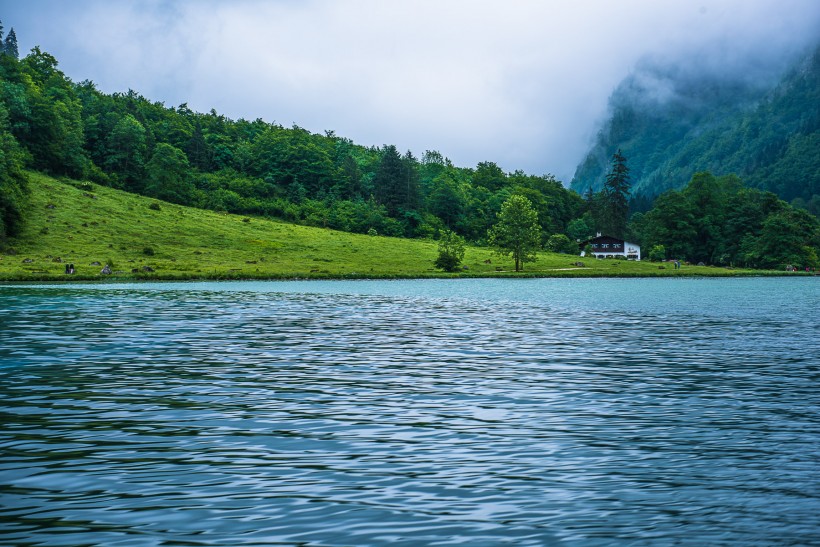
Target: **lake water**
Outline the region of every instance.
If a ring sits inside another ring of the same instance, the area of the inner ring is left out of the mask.
[[[587,544],[800,545],[820,542],[820,285],[817,278],[757,278],[749,279],[577,279],[178,283],[0,287],[0,545],[206,546],[215,545],[516,545]]]

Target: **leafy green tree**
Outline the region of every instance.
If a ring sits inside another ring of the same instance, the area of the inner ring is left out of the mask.
[[[445,230],[441,235],[438,246],[438,256],[435,262],[436,267],[449,272],[453,272],[458,270],[465,255],[465,242],[463,238],[450,230]]]
[[[165,143],[159,143],[155,148],[152,156],[146,167],[146,176],[145,193],[159,199],[181,204],[190,204],[194,186],[189,182],[190,170],[188,159],[183,151]]]
[[[804,210],[788,208],[780,212],[769,215],[763,224],[760,236],[757,240],[754,250],[759,267],[770,268],[780,268],[790,264],[797,267],[818,267],[817,245],[820,233],[820,222],[814,217]]]
[[[666,250],[664,245],[658,244],[660,245],[654,245],[649,252],[648,256],[650,261],[657,262],[662,261],[666,259]]]
[[[567,225],[567,234],[571,239],[578,240],[584,240],[594,235],[594,231],[589,222],[589,215],[585,215],[570,221]]]
[[[449,228],[454,227],[463,213],[463,202],[453,180],[446,174],[442,174],[432,181],[434,188],[428,198],[428,205],[429,211],[435,215]]]
[[[146,131],[143,125],[131,114],[127,114],[117,122],[108,138],[107,146],[108,152],[106,167],[118,176],[125,189],[135,191],[139,189],[142,181],[145,164],[146,144]]]
[[[492,192],[496,192],[504,186],[506,182],[506,175],[500,167],[493,162],[480,162],[477,166],[472,177],[472,185],[485,188]]]
[[[9,130],[8,123],[8,115],[4,105],[0,101],[0,246],[7,237],[17,235],[23,220],[23,209],[28,192],[25,175],[22,170],[25,156],[23,151],[14,137]]]
[[[684,259],[692,256],[697,235],[695,224],[695,212],[691,204],[682,193],[674,191],[668,191],[657,198],[653,209],[644,215],[644,233],[642,244],[650,248],[655,245],[664,245],[667,251],[667,255],[674,258]]]
[[[81,106],[72,84],[57,67],[57,60],[52,56],[36,47],[19,64],[10,56],[4,54],[2,61],[6,75],[11,77],[9,84],[3,83],[4,95],[10,99],[8,105],[12,131],[20,144],[31,154],[31,166],[35,169],[55,174],[79,177],[83,175],[87,160],[83,146],[84,142]],[[16,66],[11,67],[9,61]]]
[[[488,237],[490,244],[494,246],[499,254],[504,256],[511,255],[515,263],[515,272],[522,271],[524,262],[533,262],[536,257],[536,252],[539,247],[541,234],[538,222],[538,216],[530,201],[525,197],[518,195],[512,195],[503,204],[500,211],[497,215],[498,222],[489,230]]]
[[[555,253],[570,254],[579,254],[579,245],[564,234],[553,234],[548,238],[546,245],[547,250]]]
[[[762,231],[764,222],[770,215],[784,210],[786,206],[775,194],[755,189],[742,189],[728,199],[722,230],[722,236],[717,254],[717,262],[723,264],[736,264],[744,266],[754,266],[755,255],[754,249]]]

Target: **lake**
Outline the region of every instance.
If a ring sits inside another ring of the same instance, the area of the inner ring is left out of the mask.
[[[820,539],[820,285],[817,278],[739,278],[731,279],[588,279],[232,282],[0,286],[0,545],[204,546],[219,545],[529,545],[810,544]]]

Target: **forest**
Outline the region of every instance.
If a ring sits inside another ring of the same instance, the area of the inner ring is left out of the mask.
[[[589,153],[577,168],[571,187],[580,192],[600,188],[612,153],[619,148],[631,159],[634,209],[647,210],[655,197],[667,189],[682,189],[696,172],[709,171],[717,175],[736,174],[750,187],[770,191],[794,205],[820,216],[820,51],[819,47],[810,51],[781,75],[765,77],[732,71],[705,73],[695,68],[645,60],[620,84],[610,97],[610,114]]]
[[[289,127],[261,120],[233,120],[215,111],[197,113],[184,104],[172,108],[133,92],[103,94],[92,81],[74,82],[59,70],[57,59],[37,47],[20,59],[13,30],[5,36],[0,28],[0,246],[14,237],[25,218],[26,174],[29,169],[58,177],[84,180],[186,206],[280,219],[294,223],[352,232],[411,238],[437,239],[453,233],[476,245],[494,245],[499,232],[493,230],[505,205],[514,197],[531,212],[537,236],[532,244],[540,250],[578,254],[579,243],[599,232],[634,240],[646,248],[663,248],[653,256],[714,264],[777,268],[790,264],[816,268],[820,234],[817,218],[763,190],[745,188],[736,176],[713,177],[707,173],[696,174],[686,189],[663,194],[641,213],[630,207],[630,160],[619,151],[611,158],[610,171],[601,181],[602,190],[579,195],[551,175],[533,175],[518,171],[506,173],[493,161],[483,161],[473,168],[455,166],[442,152],[427,150],[420,158],[389,144],[379,147],[361,146],[330,131],[318,135],[296,125]]]

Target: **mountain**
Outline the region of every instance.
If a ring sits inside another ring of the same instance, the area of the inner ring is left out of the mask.
[[[655,196],[669,189],[681,189],[696,172],[709,171],[717,175],[733,173],[739,175],[747,186],[771,191],[786,200],[820,214],[820,50],[819,46],[772,84],[764,78],[705,70],[699,74],[697,67],[684,67],[645,61],[620,84],[610,98],[611,116],[603,125],[589,153],[577,168],[570,187],[580,193],[601,188],[613,154],[619,147],[628,159],[632,181],[632,193]]]

